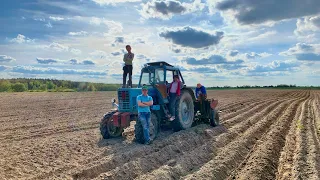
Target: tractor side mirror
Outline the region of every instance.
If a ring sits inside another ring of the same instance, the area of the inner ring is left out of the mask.
[[[113,97],[111,100],[112,103],[115,103],[116,101],[115,97],[114,99]]]
[[[111,101],[112,103],[112,107],[117,107],[118,109],[119,105],[117,104],[116,103],[116,99],[114,98],[113,97]]]

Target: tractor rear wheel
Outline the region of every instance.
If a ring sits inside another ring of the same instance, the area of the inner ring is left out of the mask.
[[[215,127],[219,125],[219,115],[217,111],[218,110],[211,110],[210,118],[211,116],[210,121],[210,125],[213,127]]]
[[[101,119],[100,126],[100,132],[104,139],[112,138],[121,136],[123,131],[123,128],[117,127],[116,128],[113,124],[113,117],[112,119],[113,114],[117,111],[113,111],[103,115],[105,116]]]
[[[151,118],[150,122],[149,127],[150,138],[153,140],[157,137],[159,130],[159,120],[158,122],[159,117],[156,112],[151,112]],[[141,121],[138,118],[136,121],[135,128],[134,133],[135,131],[135,140],[140,143],[145,143],[146,141],[144,137],[143,129]]]
[[[185,91],[182,91],[180,96],[178,100],[177,98],[175,109],[176,113],[175,114],[175,120],[171,123],[173,123],[173,127],[174,131],[177,131],[190,128],[192,126],[194,118],[194,103],[193,99],[191,95],[188,91],[184,90]]]

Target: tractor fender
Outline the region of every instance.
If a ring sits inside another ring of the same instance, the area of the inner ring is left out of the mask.
[[[193,101],[196,101],[195,95],[193,90],[192,89],[187,87],[183,87],[181,90],[181,91],[185,90],[189,92],[192,97]]]

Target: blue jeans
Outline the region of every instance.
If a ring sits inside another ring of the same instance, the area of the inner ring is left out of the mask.
[[[150,139],[149,128],[151,118],[150,113],[151,112],[140,112],[139,114],[138,112],[138,117],[142,125],[143,129],[144,138],[147,143]]]
[[[169,95],[170,99],[169,97],[169,109],[171,116],[175,116],[175,106],[177,97],[176,93],[171,93],[170,91]]]

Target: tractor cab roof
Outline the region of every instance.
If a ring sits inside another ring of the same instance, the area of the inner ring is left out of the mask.
[[[144,69],[154,69],[163,68],[169,70],[175,70],[175,71],[179,70],[179,68],[172,65],[164,61],[160,61],[158,62],[151,62],[144,65]]]
[[[155,62],[147,63],[147,65],[152,66],[164,66],[162,65],[166,66],[175,67],[173,66],[168,63],[163,61],[158,61],[160,62]]]

